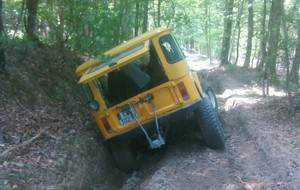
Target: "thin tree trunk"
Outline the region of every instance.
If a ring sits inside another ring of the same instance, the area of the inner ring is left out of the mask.
[[[62,49],[64,48],[64,34],[65,16],[66,0],[60,0],[60,4],[58,9],[58,13],[57,28],[56,36],[57,42],[59,48]]]
[[[143,19],[143,24],[142,31],[143,33],[147,31],[148,29],[148,13],[149,7],[148,9],[149,3],[149,1],[148,0],[144,0],[144,10],[143,14],[144,12]]]
[[[297,43],[296,47],[295,54],[291,70],[290,77],[291,81],[296,84],[299,84],[298,78],[299,76],[299,72],[300,56],[300,27],[298,30]],[[299,22],[299,27],[300,25],[300,20]]]
[[[161,25],[161,6],[162,0],[158,0],[157,11],[157,26],[160,27]]]
[[[127,34],[128,27],[126,27],[127,25],[129,12],[130,6],[128,0],[122,0],[121,2],[120,0],[121,6],[121,15],[120,13],[121,18],[120,29],[120,33],[121,37],[120,38],[120,42],[127,38],[128,36],[128,32]]]
[[[137,1],[135,7],[135,21],[134,32],[134,36],[138,36],[139,32],[138,34],[139,28],[139,24],[140,10],[140,3],[141,2]]]
[[[254,29],[253,28],[254,23],[253,22],[253,15],[254,17],[253,10],[253,0],[248,0],[248,37],[247,42],[246,55],[244,65],[244,67],[248,68],[250,63],[251,54],[252,48],[252,41]]]
[[[232,23],[233,5],[234,1],[232,0],[227,0],[226,2],[224,20],[224,29],[222,41],[222,45],[221,54],[220,58],[221,64],[229,64],[228,58],[229,54],[230,46],[231,33],[232,29]]]
[[[281,16],[281,12],[280,7],[281,7],[280,2],[283,0],[272,0],[272,3],[270,13],[270,17],[268,29],[269,31],[268,49],[268,53],[266,59],[266,68],[267,68],[269,72],[268,73],[271,81],[275,81],[277,80],[276,67],[277,54],[279,41],[280,31]]]
[[[27,2],[26,3],[27,17],[24,24],[25,24],[25,30],[27,35],[29,39],[35,42],[38,42],[39,44],[39,40],[36,34],[35,35],[36,22],[36,18],[38,7],[39,0],[23,0]]]
[[[22,1],[21,12],[20,10],[20,15],[14,28],[14,33],[12,37],[12,39],[14,39],[16,34],[19,29],[19,26],[23,18],[23,16],[25,8],[25,1]]]
[[[243,11],[244,4],[244,0],[241,3],[241,5],[239,7],[238,13],[236,26],[237,30],[237,34],[236,49],[236,58],[234,64],[236,65],[238,61],[239,57],[239,52],[240,36],[241,32],[239,31],[241,30],[240,26],[240,22]]]
[[[288,48],[288,34],[286,22],[286,19],[284,7],[284,3],[282,0],[281,5],[282,22],[282,26],[284,34],[284,38],[283,42],[284,48],[284,59],[286,63],[286,69],[287,67],[286,74],[286,86],[288,94],[288,97],[290,105],[290,113],[293,114],[294,112],[294,104],[292,98],[290,87],[289,82],[290,84],[289,69],[290,66],[289,59],[288,53],[289,55]]]
[[[6,63],[5,54],[5,47],[4,49],[3,44],[2,40],[4,39],[4,27],[3,22],[2,15],[1,13],[0,15],[0,69],[3,69],[4,68]],[[2,5],[2,0],[0,0],[0,13],[4,12],[3,11],[2,8],[3,8]]]
[[[261,38],[260,51],[261,59],[257,65],[257,70],[263,70],[263,68],[265,63],[266,53],[267,55],[266,48],[267,40],[266,26],[266,17],[267,1],[265,0],[263,2],[263,10],[262,14],[263,16],[261,22],[261,32],[260,36]]]
[[[208,3],[206,3],[205,10],[205,14],[207,18],[205,22],[205,30],[206,44],[207,56],[209,59],[210,61],[210,65],[212,62],[211,55],[211,51],[210,36],[210,6],[209,8]]]

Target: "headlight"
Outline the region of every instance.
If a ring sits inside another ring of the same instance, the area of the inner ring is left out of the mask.
[[[97,101],[93,100],[94,101],[90,101],[88,104],[88,105],[90,109],[90,110],[94,111],[98,111],[99,109],[99,105]]]

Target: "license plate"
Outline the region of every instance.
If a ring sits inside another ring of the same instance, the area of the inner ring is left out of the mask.
[[[134,119],[129,111],[124,111],[119,113],[118,112],[117,116],[119,120],[120,124],[121,126],[122,124],[122,126],[134,121],[136,120]],[[133,108],[132,111],[135,117],[138,118],[138,116],[135,110]]]

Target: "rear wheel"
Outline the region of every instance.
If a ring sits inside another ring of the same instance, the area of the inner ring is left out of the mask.
[[[127,173],[130,173],[134,171],[138,170],[141,165],[142,159],[143,154],[141,150],[138,149],[132,145],[132,142],[122,142],[118,143],[112,143],[110,146],[112,153],[113,156],[116,164],[119,169]]]
[[[209,99],[209,101],[211,102],[212,108],[216,111],[214,112],[218,113],[218,104],[216,96],[212,88],[213,87],[207,86],[204,90]]]
[[[218,117],[217,114],[213,108],[211,104],[211,102],[208,97],[204,97],[197,111],[196,110],[196,114],[198,125],[202,133],[205,142],[209,148],[216,149],[220,149],[224,148],[225,144],[224,134],[223,129],[220,122]]]

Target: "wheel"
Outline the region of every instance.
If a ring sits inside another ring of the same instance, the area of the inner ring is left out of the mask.
[[[110,146],[111,151],[116,164],[119,169],[127,173],[130,173],[137,170],[141,165],[142,161],[142,157],[143,153],[133,146],[132,147],[132,142],[122,142],[118,143],[112,143]]]
[[[204,92],[208,97],[210,101],[212,106],[216,113],[218,113],[218,102],[215,94],[211,86],[210,86],[204,82],[202,84],[202,88]]]
[[[211,102],[208,97],[204,97],[198,109],[195,113],[197,118],[197,122],[204,139],[205,142],[209,148],[216,149],[220,149],[224,148],[225,145],[224,132],[218,117],[217,114],[213,108],[211,104]]]
[[[216,111],[214,112],[218,113],[218,104],[216,96],[212,88],[213,87],[207,86],[206,90],[205,88],[205,93],[206,93],[208,97],[210,102],[211,102],[212,108]]]

